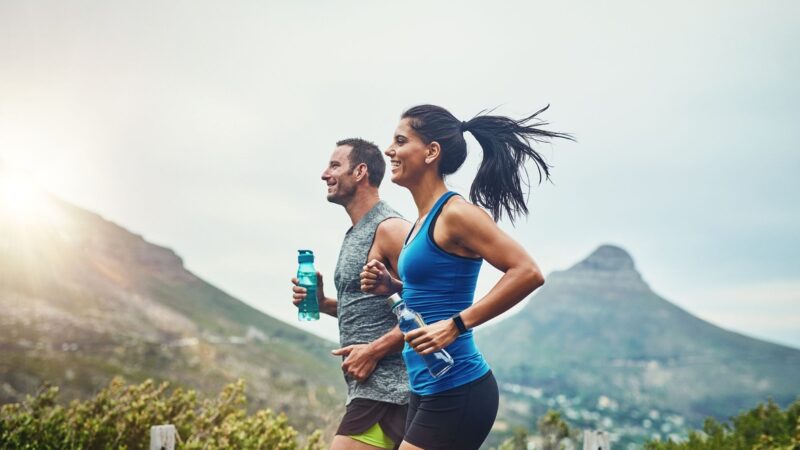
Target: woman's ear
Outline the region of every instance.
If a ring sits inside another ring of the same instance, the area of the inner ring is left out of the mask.
[[[441,148],[440,144],[436,141],[432,141],[426,148],[426,152],[425,163],[430,164],[434,163],[441,155]]]

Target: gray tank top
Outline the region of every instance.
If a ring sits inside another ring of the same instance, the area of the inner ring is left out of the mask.
[[[334,280],[337,291],[338,308],[337,312],[341,345],[364,344],[371,342],[381,337],[397,325],[397,320],[386,301],[386,297],[363,293],[360,289],[360,274],[367,261],[368,255],[373,243],[377,226],[386,219],[402,216],[382,201],[379,201],[359,222],[348,231],[342,244],[335,271]],[[397,404],[406,404],[408,400],[408,380],[402,356],[399,352],[387,356],[380,360],[371,376],[363,382],[358,382],[350,377],[344,376],[348,386],[347,405],[353,398],[362,398]]]

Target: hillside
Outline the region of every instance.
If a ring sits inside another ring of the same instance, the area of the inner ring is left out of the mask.
[[[289,326],[241,302],[186,270],[180,257],[168,248],[158,246],[94,214],[51,197],[24,217],[0,211],[0,345],[0,403],[16,402],[46,382],[62,387],[63,398],[86,398],[119,374],[134,382],[150,377],[172,381],[210,393],[239,378],[246,379],[252,408],[266,407],[287,412],[293,424],[303,431],[329,426],[340,416],[344,386],[338,360],[328,353],[336,345]]]

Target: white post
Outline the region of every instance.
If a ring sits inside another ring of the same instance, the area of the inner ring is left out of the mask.
[[[174,425],[161,425],[157,426],[152,426],[150,430],[150,450],[175,450],[175,445],[176,429]]]
[[[610,450],[611,448],[608,434],[602,431],[595,431],[585,430],[584,433],[583,446],[583,450]]]

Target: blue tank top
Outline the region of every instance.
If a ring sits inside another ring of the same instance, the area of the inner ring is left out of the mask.
[[[469,258],[448,253],[438,246],[433,239],[434,226],[444,204],[456,193],[448,192],[441,196],[431,209],[412,240],[410,233],[400,254],[398,262],[398,271],[403,283],[402,296],[408,306],[422,316],[426,324],[448,319],[467,308],[472,304],[478,276],[483,258]],[[489,367],[476,346],[470,329],[445,348],[455,360],[453,368],[439,378],[432,378],[421,357],[406,343],[403,352],[412,392],[419,395],[431,395],[469,383],[489,372]]]

